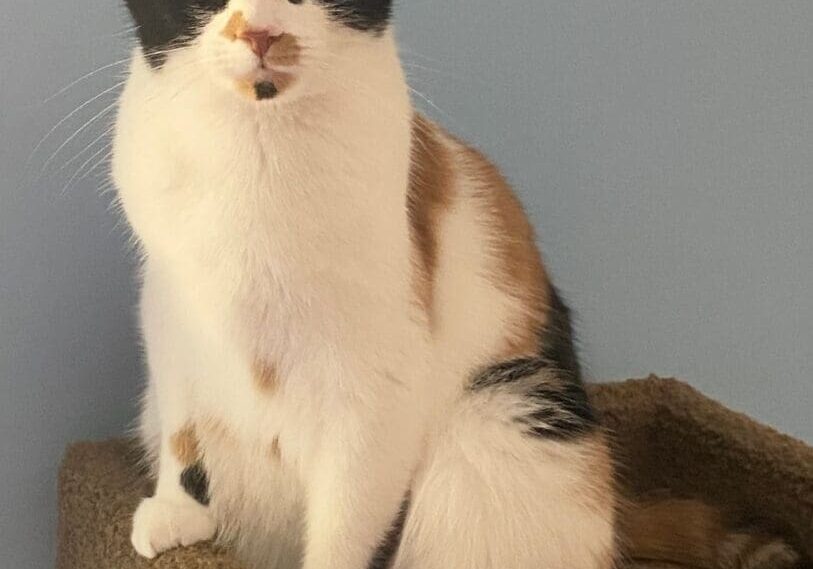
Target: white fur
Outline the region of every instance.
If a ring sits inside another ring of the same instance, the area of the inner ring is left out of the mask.
[[[189,546],[201,541],[210,540],[215,536],[217,529],[216,522],[208,509],[187,496],[178,496],[177,502],[168,499],[155,497],[144,499],[136,510],[133,520],[133,531],[131,539],[134,548],[139,555],[151,559],[156,557],[158,553],[180,546]]]
[[[143,438],[159,465],[157,495],[143,504],[135,517],[133,539],[138,552],[146,556],[212,536],[211,518],[256,568],[363,569],[410,488],[413,501],[397,569],[581,569],[605,567],[612,544],[612,512],[601,512],[580,496],[590,483],[589,461],[578,445],[546,442],[525,436],[499,410],[517,401],[484,401],[485,395],[463,395],[472,371],[496,357],[506,337],[506,325],[524,309],[487,281],[482,220],[469,194],[473,181],[457,178],[457,199],[442,228],[435,329],[431,330],[412,289],[413,254],[406,210],[412,109],[392,34],[379,38],[340,27],[310,1],[298,7],[278,0],[234,0],[228,10],[212,20],[194,46],[173,53],[162,70],[153,72],[137,50],[122,101],[115,139],[114,174],[123,206],[144,251],[142,320],[151,376],[141,426]],[[255,25],[275,23],[301,38],[307,49],[294,87],[268,103],[248,100],[233,83],[255,72],[248,47],[226,41],[218,32],[237,8]],[[189,422],[197,424],[211,491],[211,507],[194,506],[179,484],[180,466],[169,450],[169,438]],[[262,394],[254,384],[251,367],[258,358],[275,365],[282,385],[276,394]],[[277,439],[282,457],[270,456]]]

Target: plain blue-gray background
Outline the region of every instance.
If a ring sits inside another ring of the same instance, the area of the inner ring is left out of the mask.
[[[813,3],[808,0],[683,0],[516,0],[509,3],[486,0],[402,0],[398,23],[417,99],[432,115],[494,156],[517,186],[539,228],[549,264],[577,313],[584,357],[592,378],[609,379],[658,373],[683,377],[709,394],[791,434],[813,442],[813,295]],[[105,155],[104,138],[80,154],[110,123],[115,88],[86,105],[61,124],[28,160],[38,141],[75,107],[116,84],[122,65],[108,67],[51,100],[45,101],[74,79],[125,57],[129,40],[125,15],[115,0],[73,0],[69,2],[6,2],[0,15],[0,550],[5,567],[40,569],[52,565],[55,520],[55,474],[64,445],[74,439],[119,435],[133,417],[141,370],[134,323],[133,253],[103,187],[105,164],[86,174]],[[73,137],[84,123],[106,108],[109,112]]]

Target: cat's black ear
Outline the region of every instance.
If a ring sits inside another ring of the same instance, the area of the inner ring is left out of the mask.
[[[201,27],[202,16],[208,13],[214,13],[224,8],[229,0],[125,0],[126,5],[136,25],[139,38],[146,57],[153,67],[160,67],[166,59],[168,51],[185,46],[194,39]]]
[[[137,33],[145,55],[152,66],[157,68],[163,65],[167,56],[167,51],[180,44],[182,38],[192,31],[194,20],[191,13],[187,14],[185,10],[187,3],[174,0],[125,0],[126,5],[137,27]]]
[[[337,20],[354,29],[378,33],[383,32],[388,26],[392,17],[392,0],[316,0],[327,8]]]

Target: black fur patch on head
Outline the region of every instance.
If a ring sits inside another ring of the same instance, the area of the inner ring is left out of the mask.
[[[543,438],[570,439],[591,432],[597,425],[597,420],[587,397],[575,348],[569,310],[555,289],[551,288],[550,295],[551,303],[547,325],[540,333],[539,354],[535,357],[518,359],[497,364],[480,373],[471,384],[471,389],[476,391],[494,388],[504,388],[518,391],[518,395],[531,401],[533,410],[529,413],[515,419],[527,427],[532,434]]]
[[[206,15],[218,13],[227,6],[229,0],[124,0],[137,26],[138,35],[146,57],[151,66],[156,69],[162,67],[167,58],[167,51],[188,45],[198,34]],[[313,0],[318,4],[324,6],[336,20],[356,30],[379,33],[386,29],[392,16],[392,0]]]
[[[216,13],[225,8],[229,0],[124,0],[137,26],[138,35],[147,60],[153,68],[160,68],[167,59],[166,51],[187,45],[196,37],[201,24],[201,18],[207,15]]]
[[[317,3],[326,7],[336,19],[351,28],[361,31],[381,33],[388,27],[392,14],[392,0],[316,0]]]
[[[375,551],[372,560],[366,569],[389,569],[394,559],[400,545],[411,501],[411,495],[408,493],[403,502],[400,510],[395,520],[383,540]]]
[[[205,506],[209,505],[210,500],[208,484],[208,476],[202,464],[199,462],[183,470],[181,477],[181,485],[188,494],[201,504]]]

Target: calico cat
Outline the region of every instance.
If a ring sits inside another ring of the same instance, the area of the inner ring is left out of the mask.
[[[616,493],[607,441],[587,401],[574,348],[569,315],[540,260],[531,225],[502,175],[485,157],[413,109],[391,27],[391,0],[126,0],[140,35],[117,118],[113,167],[119,198],[144,255],[141,315],[149,372],[139,432],[158,481],[154,495],[143,500],[133,518],[132,543],[142,557],[216,537],[234,546],[250,567],[266,569],[610,569],[616,560]]]

